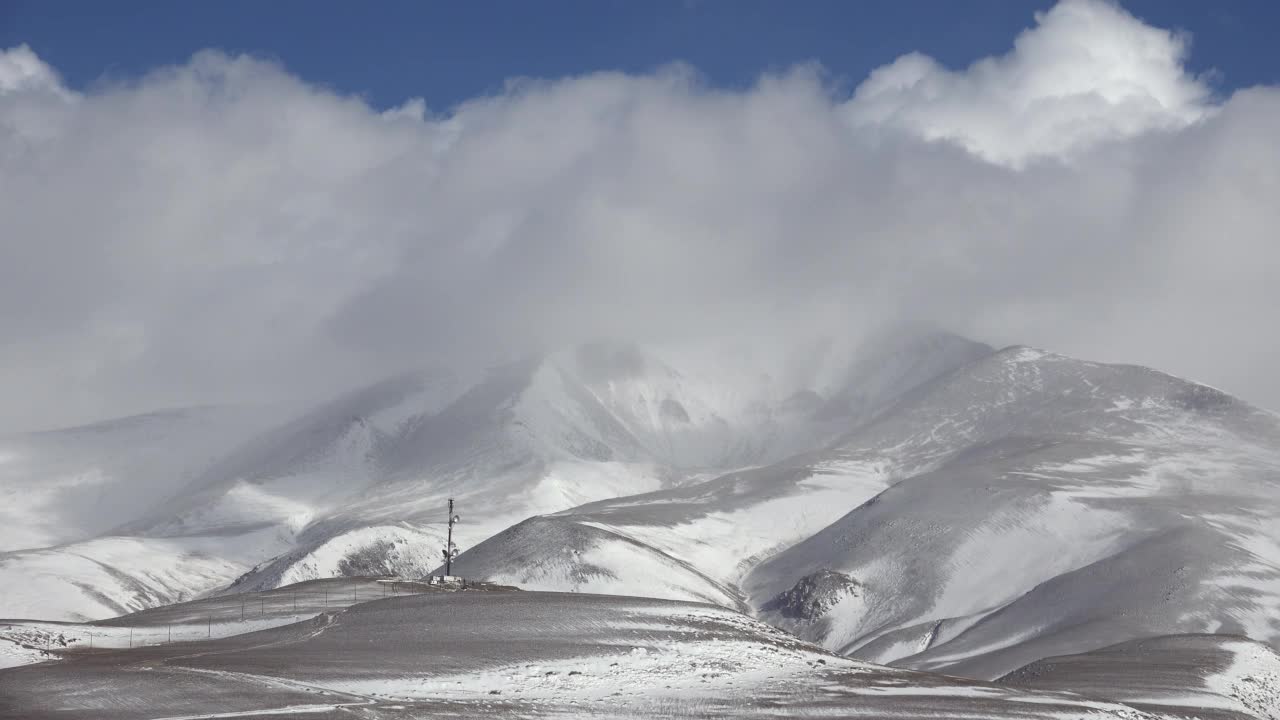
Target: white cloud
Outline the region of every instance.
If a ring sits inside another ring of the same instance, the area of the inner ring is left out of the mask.
[[[26,45],[21,45],[0,54],[0,94],[34,90],[61,91],[61,83],[54,70],[45,63]]]
[[[864,126],[888,126],[930,140],[949,140],[992,162],[1018,167],[1035,158],[1065,158],[1095,143],[1130,138],[1152,130],[1175,130],[1195,122],[1209,112],[1210,89],[1197,78],[1188,76],[1183,68],[1188,38],[1146,25],[1117,6],[1102,0],[1064,0],[1047,12],[1036,15],[1037,26],[1022,33],[1006,56],[982,59],[963,71],[950,71],[923,54],[911,53],[874,72],[858,89],[848,108],[851,122]]]
[[[1208,381],[1277,408],[1280,393],[1273,371],[1280,339],[1270,328],[1280,292],[1267,274],[1280,264],[1273,228],[1280,227],[1280,156],[1272,129],[1280,119],[1280,91],[1259,87],[1210,106],[1204,87],[1181,68],[1184,41],[1098,3],[1071,2],[1048,13],[1009,55],[949,73],[918,58],[898,61],[870,77],[853,98],[838,96],[815,67],[799,67],[738,92],[706,88],[694,70],[677,65],[649,75],[602,73],[557,80],[524,80],[440,116],[416,99],[386,113],[302,81],[272,63],[210,51],[133,81],[75,94],[25,47],[0,57],[0,375],[0,429],[38,427],[174,404],[269,398],[317,398],[434,356],[481,358],[612,335],[647,340],[712,333],[785,339],[799,330],[849,331],[888,320],[930,321],[997,342],[1031,342],[1098,359],[1143,362]],[[925,103],[919,90],[886,90],[914,62],[938,93]]]

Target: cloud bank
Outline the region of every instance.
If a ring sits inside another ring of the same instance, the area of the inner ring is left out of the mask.
[[[1110,3],[1064,0],[1018,37],[1010,53],[951,70],[918,53],[898,58],[843,95],[821,67],[803,66],[763,77],[744,92],[709,88],[692,68],[674,65],[648,75],[598,73],[565,79],[513,79],[503,91],[438,113],[417,98],[387,112],[307,83],[270,61],[209,51],[136,79],[75,92],[26,46],[0,53],[0,430],[40,427],[169,405],[320,397],[406,366],[438,361],[473,362],[605,336],[656,342],[703,336],[761,337],[784,343],[798,331],[842,333],[897,321],[931,323],[995,343],[1028,342],[1095,359],[1139,362],[1215,384],[1263,405],[1280,408],[1277,331],[1280,206],[1280,89],[1255,87],[1221,98],[1183,67],[1188,38],[1146,25]]]

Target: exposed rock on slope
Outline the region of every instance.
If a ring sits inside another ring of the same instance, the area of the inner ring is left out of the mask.
[[[859,585],[854,579],[844,574],[824,569],[801,578],[795,586],[781,593],[764,606],[764,610],[777,613],[784,618],[800,621],[810,621],[817,620],[831,610],[833,606],[847,598],[860,596]]]

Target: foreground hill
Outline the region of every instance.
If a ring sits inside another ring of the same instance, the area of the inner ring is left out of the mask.
[[[1122,718],[1129,720],[1155,717],[1118,703],[892,669],[836,656],[742,615],[715,606],[612,596],[513,592],[407,594],[358,604],[303,622],[242,635],[137,648],[73,653],[65,661],[0,670],[0,717],[118,720],[164,717],[328,717],[340,711],[378,718],[478,717],[745,718],[749,717],[1006,718]]]
[[[322,613],[339,611],[355,604],[385,597],[424,592],[453,592],[459,587],[434,585],[393,577],[367,577],[363,578],[336,578],[303,582],[263,592],[228,594],[191,601],[163,605],[117,617],[84,623],[25,619],[0,619],[0,668],[60,659],[91,650],[138,648],[178,642],[221,638],[308,620]],[[472,583],[465,590],[489,590],[490,586]]]

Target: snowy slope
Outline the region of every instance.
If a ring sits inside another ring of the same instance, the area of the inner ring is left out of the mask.
[[[833,447],[832,456],[851,463],[876,458],[888,464],[892,485],[818,533],[755,568],[742,585],[765,618],[844,653],[909,666],[992,678],[1043,656],[1088,650],[1119,640],[1163,633],[1235,632],[1268,642],[1280,641],[1280,554],[1275,541],[1280,535],[1280,420],[1220,392],[1143,368],[1088,363],[1024,348],[1011,348],[924,387],[875,422]],[[769,603],[808,576],[820,571],[837,571],[858,584],[858,592],[812,617],[791,617]]]
[[[186,599],[231,581],[243,567],[226,556],[232,553],[215,538],[192,538],[179,541],[124,537],[105,537],[59,547],[19,551],[0,555],[1,616],[15,618],[34,618],[60,620],[84,620],[115,616],[127,612]]]
[[[512,530],[496,536],[460,556],[458,565],[484,577],[522,583],[526,587],[551,590],[576,590],[583,577],[590,577],[593,591],[623,594],[647,587],[646,595],[679,598],[697,597],[736,608],[742,598],[735,585],[758,560],[800,541],[838,519],[846,510],[884,488],[884,476],[871,468],[815,468],[798,460],[767,467],[743,471],[688,486],[598,502],[526,521],[541,530],[533,537]],[[662,594],[669,561],[691,570],[690,583],[682,583],[685,594]],[[667,558],[662,565],[636,564],[629,557],[635,547],[644,547],[655,558]],[[599,549],[602,544],[628,549],[628,553],[612,553]],[[531,574],[531,567],[559,567],[557,572]],[[542,544],[538,537],[561,538]]]
[[[686,562],[677,559],[651,546],[603,528],[583,523],[563,523],[552,517],[535,517],[518,524],[481,543],[454,562],[454,571],[463,575],[526,588],[552,588],[572,592],[590,592],[708,602],[727,607],[746,609],[735,590],[705,575]]]
[[[333,536],[321,542],[303,544],[256,566],[236,579],[220,592],[229,593],[267,590],[299,582],[328,578],[371,576],[395,576],[417,578],[427,576],[440,562],[439,550],[445,545],[445,535],[436,528],[420,529],[406,523],[399,525],[362,527]]]
[[[1280,720],[1280,654],[1270,647],[1243,638],[1224,635],[1181,635],[1158,637],[1122,643],[1083,654],[1047,658],[1025,666],[1001,678],[999,683],[1014,687],[1047,691],[1069,691],[1096,698],[1121,702],[1150,712],[1180,717],[1210,717],[1225,720]]]

